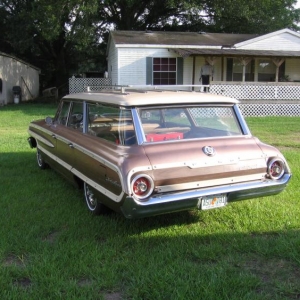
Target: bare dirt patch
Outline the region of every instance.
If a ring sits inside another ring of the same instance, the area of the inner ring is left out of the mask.
[[[14,285],[17,286],[18,286],[25,289],[25,288],[29,288],[32,284],[31,280],[29,278],[25,277],[23,278],[19,278],[15,280],[14,281]]]
[[[15,266],[20,267],[24,267],[25,265],[25,261],[23,256],[17,256],[13,254],[10,254],[4,259],[3,264],[4,267]]]
[[[45,237],[44,236],[43,241],[45,241],[51,244],[55,243],[55,242],[57,239],[59,235],[59,232],[55,231],[50,233]]]
[[[81,278],[77,281],[77,285],[81,287],[91,286],[93,283],[94,282],[90,279],[86,278]]]
[[[115,292],[113,293],[108,293],[104,294],[104,300],[122,300],[123,298],[122,299],[122,294],[119,292]]]

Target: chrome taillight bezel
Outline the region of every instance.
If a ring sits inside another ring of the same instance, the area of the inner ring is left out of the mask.
[[[273,158],[269,160],[268,165],[267,173],[269,178],[270,178],[273,180],[278,180],[282,178],[285,172],[285,162],[281,159],[277,158]],[[280,168],[280,170],[277,170],[275,176],[274,170],[275,166],[276,168]]]
[[[140,174],[136,176],[131,180],[131,190],[134,197],[140,200],[144,200],[147,198],[153,193],[154,189],[154,182],[151,176],[150,176],[146,174]],[[143,177],[147,182],[148,189],[141,195],[135,193],[135,188],[134,186],[137,181],[142,179]]]

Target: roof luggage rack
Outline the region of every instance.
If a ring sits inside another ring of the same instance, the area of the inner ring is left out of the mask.
[[[98,93],[105,92],[115,92],[123,94],[125,94],[129,92],[136,92],[145,93],[149,91],[154,91],[161,92],[165,91],[174,92],[197,92],[193,89],[198,88],[200,92],[201,88],[208,87],[210,86],[208,85],[103,85],[99,86],[87,86],[87,92],[91,93],[92,92]],[[186,88],[190,88],[191,89],[186,89]]]

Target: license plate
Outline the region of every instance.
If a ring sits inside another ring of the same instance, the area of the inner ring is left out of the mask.
[[[227,198],[226,194],[218,194],[220,195],[215,195],[207,196],[199,198],[198,204],[198,208],[202,210],[214,209],[215,208],[224,207],[227,203]]]

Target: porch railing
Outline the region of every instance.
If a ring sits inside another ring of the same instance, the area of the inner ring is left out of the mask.
[[[300,83],[284,82],[279,83],[253,82],[215,82],[210,83],[210,93],[220,94],[240,100],[241,102],[239,106],[244,116],[257,116],[261,117],[268,116],[300,116]],[[111,85],[111,79],[107,78],[69,78],[69,94],[75,93],[86,92],[88,86],[95,86],[99,87],[104,86]]]
[[[300,100],[300,82],[277,82],[279,83],[271,82],[215,82],[217,81],[211,83],[210,91],[213,93],[220,94],[241,100],[252,100],[250,99],[259,100]]]
[[[77,93],[86,92],[88,86],[99,86],[97,87],[111,85],[111,79],[109,78],[69,78],[69,94]]]

